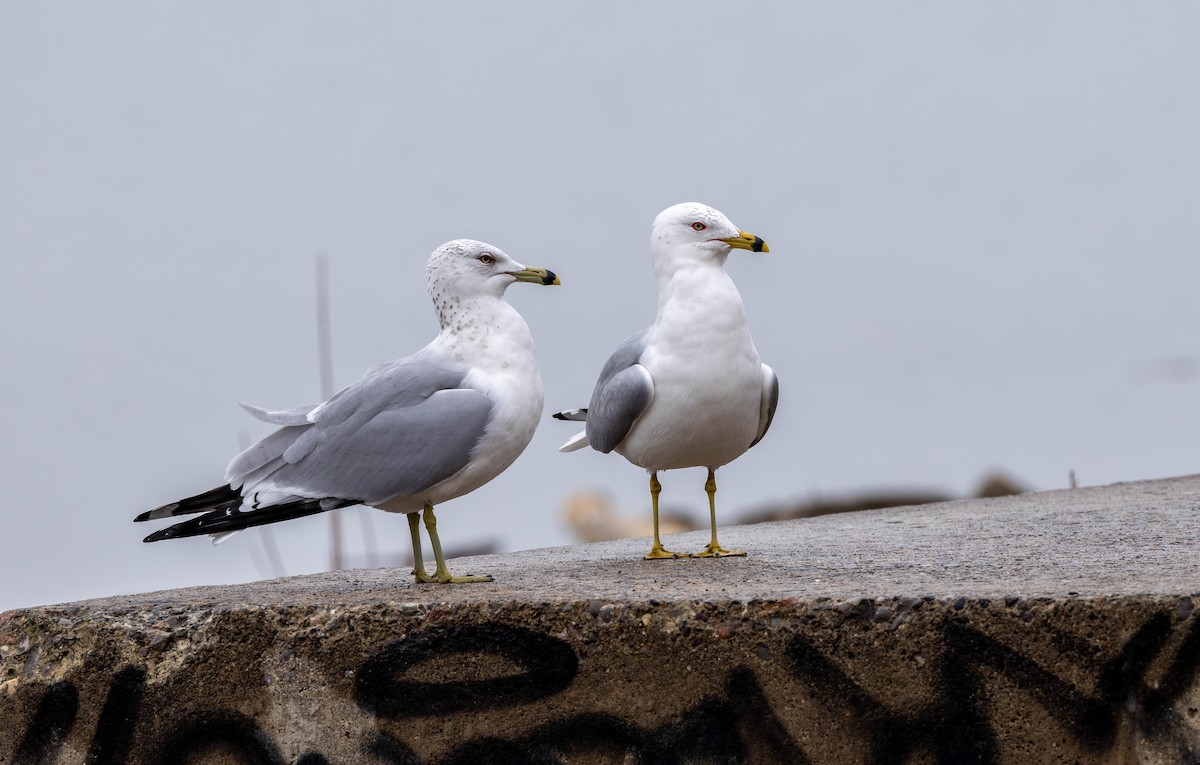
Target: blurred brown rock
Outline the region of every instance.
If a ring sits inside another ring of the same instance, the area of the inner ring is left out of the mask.
[[[567,526],[579,542],[592,542],[651,536],[653,531],[649,506],[637,514],[624,515],[614,507],[611,497],[605,493],[596,491],[579,491],[569,496],[564,503],[563,516]],[[667,534],[694,530],[700,527],[692,518],[682,513],[660,510],[660,534]]]

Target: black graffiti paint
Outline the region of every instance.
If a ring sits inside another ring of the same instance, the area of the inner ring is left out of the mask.
[[[1099,758],[1113,751],[1127,726],[1182,763],[1200,764],[1189,720],[1183,720],[1173,706],[1195,687],[1200,673],[1200,618],[1188,618],[1181,636],[1170,613],[1161,611],[1143,623],[1112,658],[1097,667],[1095,693],[1085,693],[1019,650],[970,626],[964,619],[949,615],[937,628],[940,653],[927,668],[931,694],[923,709],[899,713],[877,698],[803,633],[792,636],[785,654],[791,682],[808,689],[826,711],[846,721],[849,733],[866,749],[866,761],[883,765],[921,760],[942,763],[997,763],[1001,756],[989,698],[997,675],[1029,696],[1083,749]],[[501,763],[547,765],[578,759],[664,763],[718,762],[811,763],[811,759],[786,728],[752,670],[741,666],[729,669],[725,682],[660,727],[644,727],[620,716],[584,710],[517,735],[483,735],[465,741],[439,759],[436,765]],[[558,638],[511,625],[493,624],[431,628],[406,640],[389,643],[370,656],[356,674],[354,693],[360,707],[383,719],[455,714],[525,704],[552,696],[568,687],[578,672],[578,660],[570,645]],[[286,761],[273,738],[248,716],[220,710],[189,711],[184,724],[140,745],[154,765],[174,765],[220,751],[247,765],[284,765]],[[116,765],[126,761],[134,747],[138,718],[147,714],[145,670],[130,665],[114,673],[86,757],[86,765]],[[79,692],[70,682],[57,682],[45,690],[14,753],[13,765],[47,765],[58,761],[80,711]],[[403,679],[423,663],[437,658],[485,654],[499,655],[522,668],[519,674],[483,680],[428,683]],[[363,760],[387,765],[422,765],[410,746],[377,733],[361,745]],[[305,751],[295,765],[331,765],[320,751]],[[1172,641],[1176,646],[1173,656],[1162,655]]]
[[[189,761],[190,757],[215,750],[225,750],[237,756],[244,765],[287,765],[271,737],[259,727],[252,719],[240,714],[219,712],[206,715],[186,723],[179,729],[171,732],[152,761],[156,765],[178,765]]]
[[[74,685],[66,681],[61,681],[52,684],[47,688],[15,753],[14,765],[38,765],[51,762],[55,759],[75,721],[79,706],[78,693]]]
[[[567,687],[574,678],[578,668],[578,658],[566,641],[523,628],[494,623],[429,629],[408,639],[391,642],[368,658],[356,675],[354,697],[361,708],[385,719],[432,715],[442,715],[523,703],[553,695]],[[483,680],[430,683],[396,679],[411,668],[432,658],[454,654],[496,654],[521,666],[525,671],[519,675]]]
[[[787,763],[791,765],[811,765],[811,760],[795,741],[779,719],[752,671],[744,667],[737,667],[731,671],[727,684],[726,696],[731,707],[738,715],[738,728],[749,749],[749,761],[756,762]]]
[[[448,755],[439,765],[557,765],[580,758],[621,761],[630,756],[637,762],[671,765],[700,762],[733,763],[745,762],[745,748],[736,730],[736,714],[727,702],[716,699],[705,699],[674,721],[661,728],[648,730],[612,715],[586,713],[543,725],[528,735],[512,739],[482,737],[471,740]]]
[[[402,743],[381,735],[372,739],[365,748],[366,753],[373,758],[389,765],[420,765],[419,759],[409,747]]]
[[[1176,653],[1158,683],[1149,683],[1144,675],[1150,664],[1158,657],[1171,634],[1170,617],[1163,612],[1149,619],[1125,645],[1119,655],[1107,664],[1101,674],[1099,686],[1102,701],[1117,715],[1132,709],[1134,718],[1143,733],[1159,741],[1168,741],[1175,750],[1177,762],[1193,765],[1200,763],[1200,754],[1193,740],[1191,725],[1183,720],[1173,708],[1173,703],[1193,687],[1200,672],[1200,622],[1193,618]]]
[[[551,722],[520,738],[479,737],[468,742],[438,761],[438,765],[483,765],[491,763],[510,765],[558,765],[580,759],[588,761],[629,761],[659,765],[688,765],[692,763],[785,763],[789,765],[811,765],[811,760],[788,734],[750,670],[734,668],[722,692],[701,699],[680,716],[658,728],[644,728],[617,716],[586,713]]]
[[[1163,649],[1171,633],[1171,618],[1162,612],[1150,618],[1100,670],[1097,696],[1087,695],[1011,647],[960,622],[951,620],[942,629],[943,656],[936,671],[934,700],[917,715],[895,712],[873,697],[803,635],[792,637],[788,651],[795,677],[817,690],[827,707],[846,713],[870,751],[869,762],[884,765],[906,762],[918,754],[930,753],[939,764],[999,762],[1000,754],[987,709],[987,676],[982,669],[1004,676],[1026,692],[1086,749],[1099,753],[1113,748],[1121,721],[1132,709],[1140,728],[1160,739],[1168,739],[1179,754],[1179,762],[1198,763],[1200,759],[1188,740],[1189,729],[1172,709],[1172,703],[1195,683],[1200,666],[1200,621],[1193,620],[1165,676],[1169,679],[1155,688],[1144,679],[1147,668]]]
[[[112,681],[98,720],[96,730],[86,757],[86,765],[124,765],[130,750],[136,721],[145,687],[145,670],[139,667],[127,666],[118,671]]]

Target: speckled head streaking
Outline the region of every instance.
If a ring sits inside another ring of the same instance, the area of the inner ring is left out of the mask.
[[[440,297],[500,296],[511,283],[522,281],[543,284],[558,284],[557,275],[544,269],[528,268],[517,262],[497,247],[476,240],[458,239],[443,244],[432,253],[427,263],[427,283],[429,292],[436,304]]]
[[[545,400],[529,327],[517,311],[502,298],[505,288],[516,280],[547,285],[560,283],[551,271],[519,265],[496,247],[470,240],[454,240],[437,249],[428,261],[427,283],[442,329],[430,343],[410,356],[377,366],[322,404],[276,411],[247,406],[252,415],[280,428],[232,459],[223,486],[153,509],[134,518],[143,521],[187,515],[198,516],[148,535],[146,542],[204,534],[224,537],[243,528],[295,518],[360,503],[407,515],[413,544],[414,574],[417,582],[455,583],[489,581],[491,577],[450,575],[438,539],[434,506],[469,493],[502,473],[530,443]],[[437,563],[433,575],[424,568],[418,526],[422,515]]]

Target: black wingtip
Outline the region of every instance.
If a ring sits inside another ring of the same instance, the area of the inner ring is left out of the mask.
[[[144,543],[209,534],[218,534],[298,518],[361,503],[357,500],[330,499],[305,499],[244,511],[233,505],[226,505],[201,515],[157,531],[144,538]]]
[[[552,418],[564,421],[574,421],[579,422],[586,421],[586,417],[588,410],[587,408],[581,408],[579,409],[565,410],[552,414]]]
[[[139,522],[199,513],[241,504],[242,499],[240,493],[227,484],[223,484],[205,492],[154,508],[135,517],[134,522]]]
[[[143,512],[134,518],[134,522],[142,522],[150,520],[157,513],[169,514],[169,511],[177,507],[177,503],[172,503],[171,505],[167,505],[148,511]]]

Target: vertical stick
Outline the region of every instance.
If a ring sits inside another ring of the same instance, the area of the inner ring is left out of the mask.
[[[286,576],[286,571],[269,525],[258,526],[259,536],[266,558],[268,573],[274,578],[280,578]],[[252,444],[249,436],[245,431],[240,431],[238,437],[240,451],[244,451]],[[259,564],[259,558],[251,553],[256,565],[262,574],[262,568]],[[262,578],[267,578],[265,573]]]
[[[327,400],[334,394],[334,387],[332,361],[329,286],[329,275],[328,256],[324,253],[319,253],[316,258],[316,286],[317,308],[318,350],[321,395],[323,400]]]
[[[316,257],[316,284],[318,355],[322,400],[328,400],[334,393],[333,373],[332,362],[328,256],[324,253],[318,253]],[[330,534],[330,570],[339,570],[343,568],[343,549],[340,510],[334,509],[329,512]]]
[[[376,541],[372,517],[370,508],[361,507],[357,516],[360,523],[367,568],[376,568],[380,566],[380,558]]]

